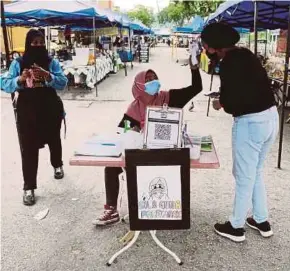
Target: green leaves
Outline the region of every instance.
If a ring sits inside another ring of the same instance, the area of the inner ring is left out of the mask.
[[[214,12],[217,8],[223,1],[217,0],[200,1],[202,0],[198,1],[174,1],[170,3],[171,4],[159,12],[158,16],[160,23],[173,22],[178,26],[182,26],[185,20],[190,20],[193,16],[198,15],[202,17],[205,17]]]
[[[129,11],[127,14],[128,15],[130,19],[135,19],[139,20],[145,25],[149,27],[153,24],[155,20],[153,12],[153,9],[142,5],[136,5],[134,9]]]

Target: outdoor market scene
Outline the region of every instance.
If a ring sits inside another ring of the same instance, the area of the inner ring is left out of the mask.
[[[1,0],[1,65],[0,76],[1,98],[1,271],[22,270],[71,270],[164,270],[231,271],[252,270],[259,271],[290,270],[290,84],[289,69],[290,47],[290,1],[220,0],[195,1],[151,0]]]

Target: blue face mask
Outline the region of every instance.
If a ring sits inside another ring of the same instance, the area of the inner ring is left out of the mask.
[[[151,81],[145,84],[145,92],[152,96],[158,93],[161,85],[160,84],[159,80],[154,80],[152,81]]]

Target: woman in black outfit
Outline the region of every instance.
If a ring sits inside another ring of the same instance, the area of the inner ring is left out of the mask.
[[[124,121],[126,120],[130,121],[130,128],[136,131],[140,131],[144,126],[146,107],[151,105],[162,106],[165,102],[169,107],[182,108],[195,96],[202,91],[202,83],[200,73],[198,67],[190,65],[192,78],[192,85],[179,89],[172,89],[168,91],[159,91],[160,86],[157,75],[154,71],[150,70],[139,73],[135,78],[132,90],[135,99],[131,104],[119,125],[119,127],[124,127]],[[119,192],[119,176],[122,172],[122,168],[113,168],[107,167],[105,170],[106,203],[104,207],[104,212],[100,217],[93,221],[93,225],[106,225],[118,222],[120,218],[117,209],[117,203]]]
[[[214,23],[206,26],[201,34],[203,45],[210,57],[220,61],[220,79],[221,83],[219,99],[213,101],[213,105],[216,110],[223,108],[225,112],[232,115],[234,119],[232,133],[232,139],[233,173],[235,180],[235,197],[233,211],[227,222],[223,223],[215,223],[214,228],[215,232],[224,237],[236,242],[241,242],[245,240],[245,233],[244,228],[245,224],[258,231],[264,237],[271,237],[273,234],[268,218],[267,198],[263,174],[263,169],[266,158],[274,142],[279,129],[279,117],[275,103],[274,95],[271,89],[266,71],[257,57],[249,50],[245,48],[239,48],[236,45],[240,38],[239,34],[235,29],[228,25],[220,23]],[[252,206],[253,216],[248,216],[248,212]]]
[[[24,186],[23,203],[26,205],[33,205],[35,201],[34,191],[37,187],[37,176],[39,149],[44,147],[45,144],[48,144],[50,151],[51,164],[54,168],[54,178],[59,179],[64,177],[62,157],[62,150],[60,134],[61,127],[61,123],[64,117],[63,103],[57,94],[56,89],[60,90],[64,89],[67,83],[67,79],[63,73],[58,61],[50,57],[45,47],[45,40],[43,34],[39,31],[32,29],[27,33],[25,47],[25,51],[23,57],[17,59],[12,62],[10,66],[8,75],[3,79],[1,88],[8,93],[18,92],[19,94],[17,101],[17,126],[21,150],[22,164],[22,168],[24,180]]]

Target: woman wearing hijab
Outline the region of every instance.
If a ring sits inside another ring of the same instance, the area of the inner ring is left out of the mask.
[[[244,226],[245,222],[250,227],[259,231],[263,237],[270,237],[273,233],[268,218],[268,214],[266,198],[265,186],[262,175],[263,165],[270,148],[274,142],[278,131],[278,113],[275,104],[274,96],[271,90],[268,77],[258,58],[249,49],[236,47],[235,44],[239,41],[240,37],[237,31],[230,26],[219,23],[216,23],[206,26],[201,35],[204,47],[210,57],[216,59],[220,60],[220,75],[221,83],[219,100],[214,100],[213,105],[216,110],[224,108],[225,112],[234,116],[234,123],[232,131],[233,174],[236,182],[233,213],[228,222],[221,224],[214,224],[215,231],[220,235],[237,242],[245,241]],[[247,214],[252,204],[253,210],[253,216],[247,218]]]
[[[143,129],[145,123],[146,113],[146,106],[161,106],[166,103],[169,107],[182,108],[195,96],[202,91],[202,85],[200,73],[198,67],[190,65],[192,77],[192,85],[181,89],[172,89],[168,91],[159,91],[160,87],[160,83],[156,74],[153,70],[149,70],[138,73],[133,83],[132,92],[134,100],[129,106],[118,127],[124,127],[124,122],[129,121],[131,130],[139,131]],[[119,221],[119,214],[117,210],[117,203],[119,191],[119,180],[118,176],[122,173],[122,168],[112,168],[106,167],[105,172],[106,204],[105,204],[103,213],[100,217],[93,221],[93,224],[101,226],[112,224]]]
[[[60,135],[61,123],[64,117],[64,111],[62,102],[56,93],[56,89],[60,90],[64,89],[67,83],[67,79],[61,69],[59,62],[49,56],[45,46],[45,42],[43,34],[39,31],[32,29],[27,33],[25,45],[25,51],[23,57],[15,60],[11,63],[8,76],[2,79],[2,88],[5,92],[10,93],[16,92],[19,94],[16,102],[17,120],[17,126],[21,150],[22,164],[22,168],[24,180],[24,186],[23,203],[26,205],[33,205],[35,201],[34,191],[37,187],[37,176],[39,149],[44,147],[45,143],[49,145],[51,163],[54,168],[54,177],[61,180],[64,176],[62,158],[62,149]]]

